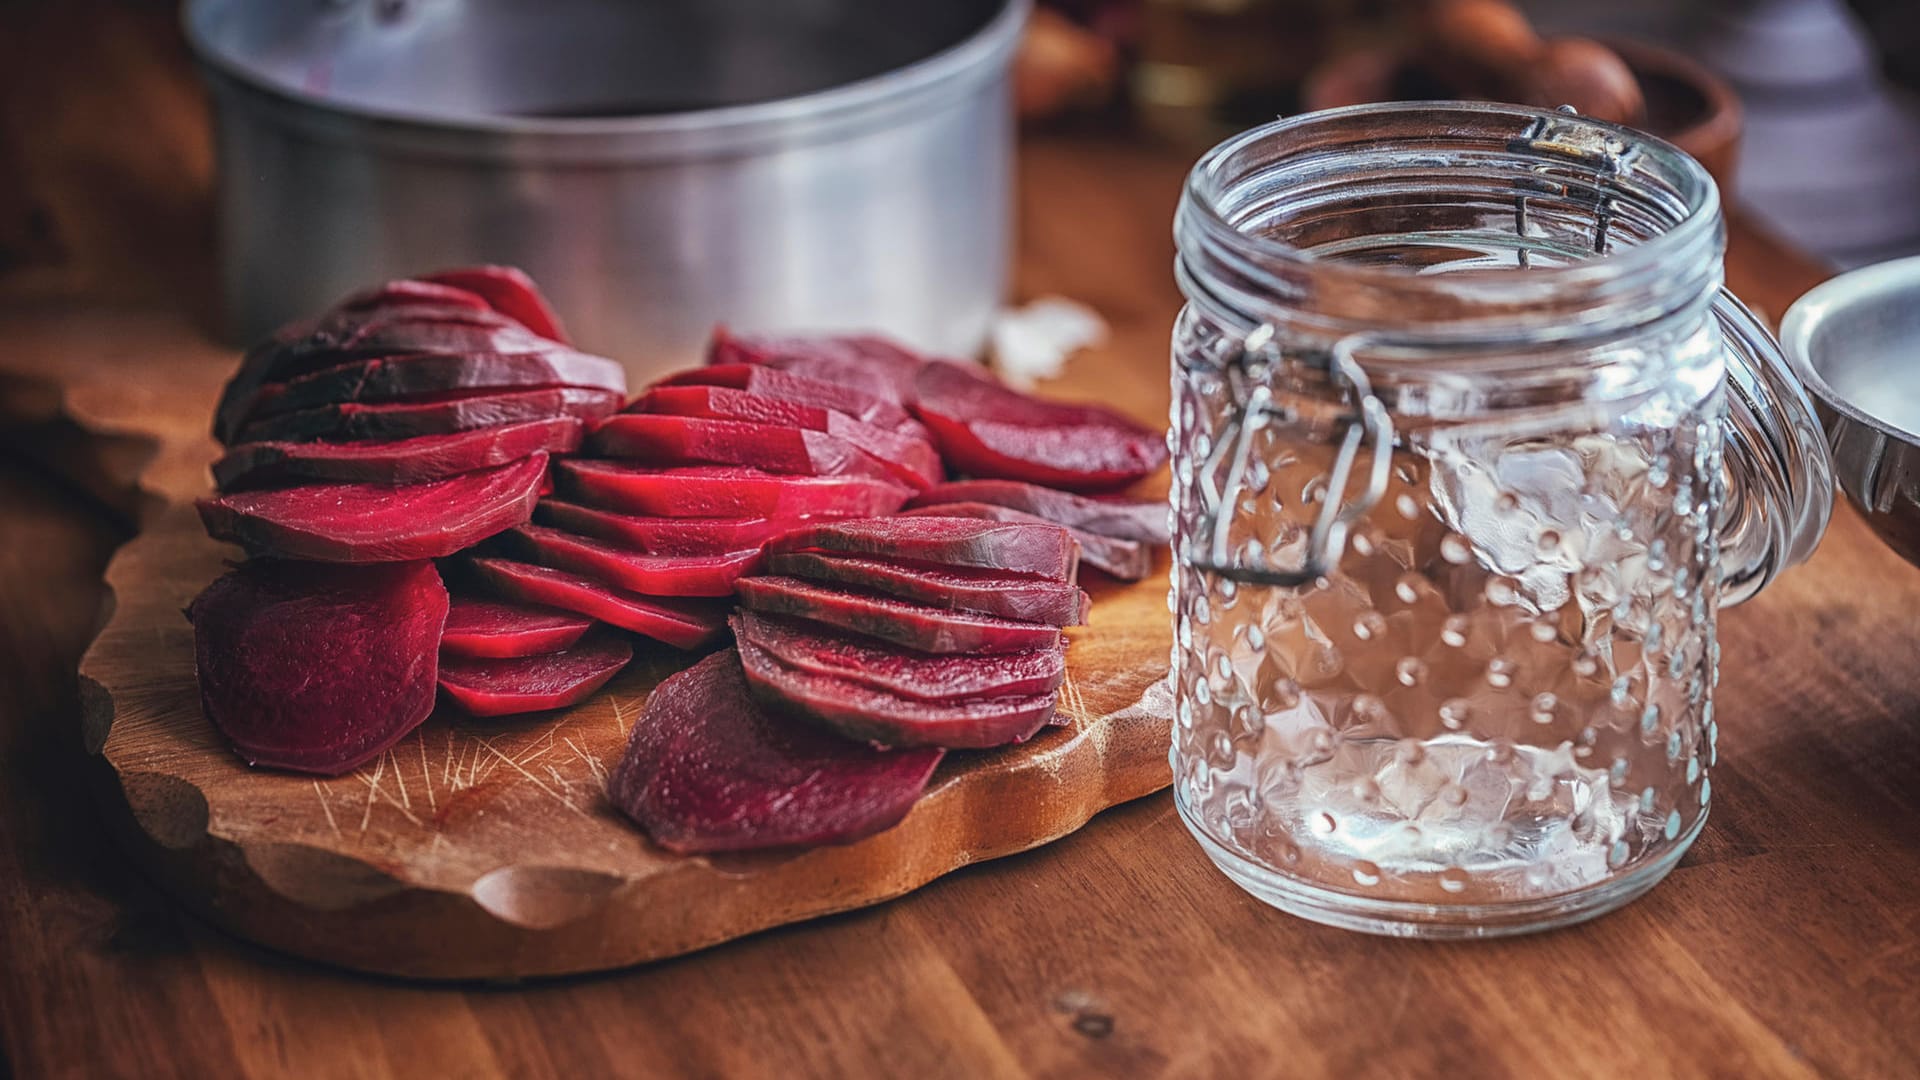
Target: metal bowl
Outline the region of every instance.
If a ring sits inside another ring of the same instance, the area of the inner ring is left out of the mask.
[[[214,96],[221,179],[219,215],[230,328],[247,341],[371,281],[450,264],[485,261],[521,265],[547,289],[577,339],[644,374],[688,362],[717,320],[752,331],[878,329],[934,351],[975,351],[1004,292],[1010,252],[1012,121],[1009,70],[1028,0],[650,0],[189,0],[183,20]]]
[[[1797,375],[1815,398],[1827,432],[1836,475],[1844,491],[1878,535],[1906,560],[1920,566],[1920,256],[1888,262],[1845,273],[1811,290],[1789,309],[1781,326],[1781,343]]]

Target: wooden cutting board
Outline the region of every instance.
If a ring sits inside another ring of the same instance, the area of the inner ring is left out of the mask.
[[[206,539],[191,506],[216,448],[204,433],[209,402],[234,357],[170,326],[103,321],[81,329],[57,380],[63,411],[92,432],[150,436],[158,445],[137,478],[148,494],[139,533],[106,570],[115,601],[81,667],[86,749],[99,758],[102,792],[132,851],[174,895],[221,926],[273,948],[345,967],[408,977],[504,980],[601,970],[672,956],[774,926],[882,902],[971,863],[1028,849],[1069,834],[1102,809],[1166,787],[1170,698],[1163,685],[1170,648],[1163,573],[1130,587],[1092,581],[1091,625],[1073,631],[1061,711],[1070,723],[1007,751],[949,754],[923,798],[900,826],[854,845],[781,853],[682,858],[656,848],[607,804],[604,782],[652,685],[690,662],[684,654],[652,649],[589,703],[563,712],[479,722],[444,709],[379,760],[345,777],[322,779],[250,769],[228,751],[200,713],[185,606],[237,551]],[[83,481],[107,488],[142,461],[138,454],[85,465]],[[0,405],[40,402],[19,383],[0,379]]]

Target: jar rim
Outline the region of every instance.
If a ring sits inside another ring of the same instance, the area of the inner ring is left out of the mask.
[[[1485,102],[1422,101],[1362,104],[1284,117],[1228,138],[1207,151],[1189,171],[1176,220],[1176,243],[1185,262],[1194,246],[1205,246],[1209,259],[1225,259],[1237,274],[1307,275],[1383,294],[1419,290],[1448,293],[1517,311],[1551,296],[1624,296],[1656,280],[1673,278],[1680,256],[1712,247],[1711,279],[1698,284],[1717,286],[1722,228],[1718,187],[1702,165],[1676,146],[1643,132],[1563,111]],[[1603,249],[1600,256],[1555,264],[1470,269],[1436,275],[1397,265],[1375,265],[1329,259],[1279,237],[1244,227],[1230,217],[1232,196],[1291,152],[1248,169],[1249,154],[1323,129],[1363,130],[1378,141],[1387,138],[1381,131],[1431,130],[1425,148],[1469,146],[1509,134],[1508,147],[1530,129],[1551,135],[1522,145],[1542,160],[1591,171],[1594,180],[1658,181],[1677,215],[1667,226],[1635,243]],[[1627,172],[1614,171],[1623,161],[1631,167]]]

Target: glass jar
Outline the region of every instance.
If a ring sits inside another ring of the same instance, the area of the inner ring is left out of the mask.
[[[1177,272],[1186,298],[1173,345],[1175,799],[1188,826],[1225,873],[1264,901],[1313,920],[1391,935],[1461,938],[1541,929],[1594,916],[1638,896],[1670,870],[1706,820],[1718,737],[1716,614],[1810,554],[1825,529],[1833,489],[1817,419],[1765,330],[1720,286],[1724,232],[1714,184],[1695,160],[1652,137],[1568,114],[1497,105],[1425,103],[1354,107],[1279,121],[1220,144],[1195,166],[1176,218]]]

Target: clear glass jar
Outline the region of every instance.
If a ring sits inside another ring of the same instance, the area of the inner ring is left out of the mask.
[[[1696,161],[1656,139],[1571,115],[1490,104],[1369,105],[1278,121],[1217,146],[1193,170],[1175,225],[1184,308],[1173,340],[1175,796],[1184,819],[1218,865],[1253,894],[1297,915],[1350,928],[1407,936],[1483,936],[1563,925],[1619,906],[1665,876],[1706,820],[1717,741],[1715,616],[1812,552],[1824,530],[1833,490],[1817,420],[1767,334],[1721,287],[1722,225],[1714,184]]]

